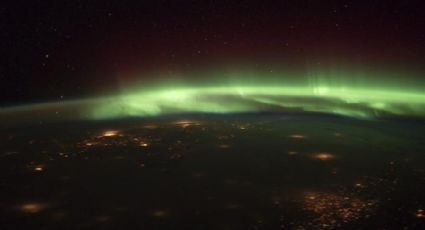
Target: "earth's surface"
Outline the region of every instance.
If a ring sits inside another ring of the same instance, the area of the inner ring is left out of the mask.
[[[425,123],[420,121],[359,120],[340,117],[317,115],[249,115],[203,116],[170,117],[154,119],[87,122],[34,126],[0,130],[0,206],[1,210],[0,229],[252,229],[425,229]]]

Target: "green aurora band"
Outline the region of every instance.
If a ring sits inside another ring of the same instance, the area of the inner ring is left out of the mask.
[[[150,117],[171,114],[196,113],[214,113],[221,114],[251,112],[319,112],[343,115],[360,118],[399,117],[425,117],[425,85],[419,74],[405,76],[395,73],[360,72],[331,70],[305,73],[284,71],[276,72],[245,71],[239,72],[224,72],[220,73],[211,71],[199,77],[194,74],[185,77],[177,76],[173,79],[181,80],[163,80],[158,84],[151,84],[122,87],[122,92],[117,94],[95,98],[60,102],[54,102],[3,108],[0,112],[0,117],[4,121],[5,117],[20,119],[27,114],[32,114],[35,120],[47,117],[51,120],[93,120],[132,117]],[[180,79],[192,79],[185,82]],[[162,79],[169,77],[158,76]]]

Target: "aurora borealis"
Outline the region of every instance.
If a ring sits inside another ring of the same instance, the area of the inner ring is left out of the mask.
[[[215,113],[294,111],[320,112],[367,118],[393,115],[398,116],[421,116],[425,114],[425,94],[421,90],[421,85],[415,84],[408,86],[395,82],[384,82],[384,79],[392,79],[389,75],[383,78],[383,82],[368,80],[372,77],[365,73],[360,76],[357,72],[345,73],[339,71],[332,74],[321,72],[307,76],[300,76],[294,77],[295,72],[287,73],[283,72],[273,73],[257,72],[205,73],[220,79],[226,79],[224,83],[202,84],[166,85],[126,90],[120,95],[107,99],[108,102],[94,109],[92,114],[96,118],[110,118],[124,116],[153,116],[157,115],[188,112]],[[239,80],[237,76],[243,76]]]
[[[176,114],[205,114],[315,112],[369,119],[392,117],[425,118],[425,72],[423,59],[425,36],[421,7],[412,3],[375,3],[352,1],[331,3],[313,2],[297,2],[261,3],[247,0],[243,3],[217,2],[186,3],[146,1],[136,4],[100,2],[79,4],[32,3],[23,10],[20,4],[9,4],[4,27],[5,41],[1,45],[7,58],[4,71],[1,71],[3,91],[0,113],[3,123],[30,121],[38,123],[75,120],[97,120],[136,117],[154,117]],[[12,45],[19,40],[19,46]]]
[[[421,82],[398,80],[400,74],[347,70],[322,70],[302,72],[290,71],[265,72],[244,70],[240,72],[234,71],[221,72],[215,71],[196,73],[205,75],[202,82],[186,82],[169,80],[143,85],[134,83],[123,86],[121,90],[110,95],[64,102],[52,102],[7,108],[2,110],[1,116],[13,118],[22,116],[32,117],[39,112],[44,117],[53,120],[94,120],[136,117],[151,117],[174,114],[195,113],[209,113],[220,114],[266,112],[319,112],[367,119],[391,117],[425,117],[425,93],[421,90],[423,86]],[[189,75],[185,79],[197,79]],[[416,79],[416,75],[411,78]]]

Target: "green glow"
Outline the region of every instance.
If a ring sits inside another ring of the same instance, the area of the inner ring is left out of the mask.
[[[277,110],[289,110],[297,109],[312,112],[325,112],[360,117],[372,117],[386,114],[420,116],[425,115],[425,94],[396,91],[325,87],[296,87],[260,86],[197,87],[164,89],[157,89],[152,92],[129,93],[116,97],[111,97],[108,102],[94,109],[91,115],[96,119],[123,116],[152,116],[170,113],[198,112],[217,113],[254,112]]]
[[[12,114],[18,112],[40,110],[45,111],[39,114],[49,114],[54,117],[52,111],[66,111],[66,114],[57,119],[67,120],[78,119],[104,119],[137,116],[144,117],[183,113],[218,113],[222,114],[242,112],[287,111],[301,111],[330,113],[362,118],[370,118],[386,116],[402,116],[425,117],[425,83],[419,74],[410,74],[386,73],[370,71],[347,71],[330,69],[330,71],[317,71],[301,72],[277,71],[271,72],[249,71],[229,72],[206,71],[200,74],[192,74],[183,76],[160,76],[162,80],[157,84],[152,83],[145,85],[132,82],[133,86],[122,86],[122,93],[96,98],[56,103],[49,103],[3,109],[0,114]]]
[[[287,71],[267,72],[251,71],[227,72],[207,71],[201,74],[188,76],[183,79],[192,79],[186,82],[168,80],[160,85],[125,87],[124,93],[109,98],[108,102],[90,111],[89,115],[95,119],[129,116],[153,116],[165,114],[184,113],[190,112],[217,113],[253,112],[272,111],[298,111],[321,112],[368,118],[384,116],[425,116],[425,85],[418,75],[403,75],[395,73],[384,73],[361,71],[347,71],[331,69],[330,71],[291,72]]]

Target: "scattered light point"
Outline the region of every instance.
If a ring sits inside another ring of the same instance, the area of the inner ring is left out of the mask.
[[[39,203],[35,203],[36,202],[32,203],[26,203],[19,206],[18,209],[19,210],[22,212],[29,213],[36,213],[40,212],[46,208],[48,206],[45,204]]]
[[[300,134],[293,134],[288,136],[291,138],[296,139],[305,139],[305,136]]]
[[[114,130],[107,130],[109,131],[105,131],[102,135],[102,136],[107,137],[117,136],[119,133],[118,131]]]
[[[425,218],[425,211],[422,209],[418,209],[415,215],[416,217],[421,219]]]
[[[331,160],[334,159],[334,155],[330,153],[326,152],[321,152],[317,153],[314,153],[312,157],[315,159],[323,161]]]
[[[299,153],[295,151],[294,151],[290,151],[289,150],[288,155],[295,155]]]

